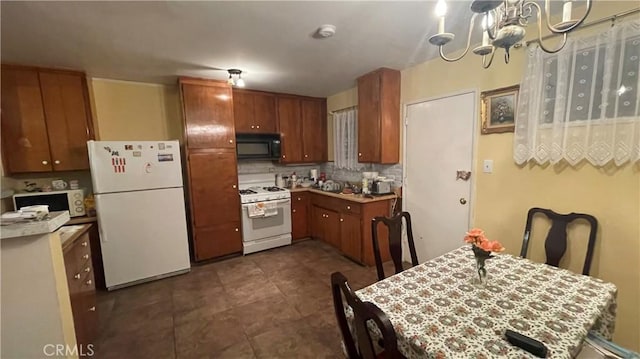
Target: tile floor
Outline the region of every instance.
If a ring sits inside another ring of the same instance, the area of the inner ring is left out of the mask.
[[[96,358],[341,358],[340,337],[333,310],[330,289],[330,274],[335,271],[342,271],[356,290],[376,281],[375,267],[363,267],[347,259],[326,244],[313,240],[305,240],[289,246],[194,267],[190,273],[183,275],[115,291],[98,293],[98,306],[100,321],[99,337],[96,343]],[[385,271],[392,274],[391,266]]]

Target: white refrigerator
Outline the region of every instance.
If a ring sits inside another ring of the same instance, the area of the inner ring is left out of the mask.
[[[179,141],[88,141],[88,148],[91,173],[100,233],[100,241],[107,289],[111,290],[190,271],[190,263]]]

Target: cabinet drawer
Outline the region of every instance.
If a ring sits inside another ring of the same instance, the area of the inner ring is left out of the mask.
[[[309,195],[306,193],[292,193],[291,195],[291,199],[292,209],[297,209],[305,207],[307,207],[309,202]]]
[[[339,213],[354,214],[361,214],[361,205],[357,203],[350,201],[318,194],[315,194],[312,200],[313,204],[319,207],[325,208]]]

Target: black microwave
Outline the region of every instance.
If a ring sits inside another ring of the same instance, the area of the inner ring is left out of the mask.
[[[281,155],[281,139],[280,134],[256,134],[236,133],[236,150],[238,160],[279,160]]]

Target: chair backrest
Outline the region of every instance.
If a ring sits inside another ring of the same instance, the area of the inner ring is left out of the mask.
[[[377,357],[367,322],[371,320],[376,324],[382,335],[381,344],[384,350],[382,357],[389,359],[403,358],[397,347],[397,339],[394,328],[386,315],[375,304],[368,302],[363,302],[359,299],[348,285],[346,277],[341,272],[335,272],[331,276],[333,303],[336,316],[343,338],[348,357],[351,359],[373,359]],[[353,338],[346,317],[343,296],[346,300],[346,302],[353,311],[354,318],[353,323],[357,337],[357,348]]]
[[[395,269],[396,274],[403,271],[402,262],[402,219],[405,219],[409,248],[412,266],[418,265],[418,261],[412,232],[411,219],[409,212],[401,212],[391,218],[385,217],[375,217],[372,221],[372,235],[374,256],[376,264],[378,279],[382,280],[386,278],[384,272],[380,251],[378,232],[378,223],[384,223],[388,228],[388,240],[390,253]]]
[[[551,227],[547,235],[545,242],[546,264],[552,265],[558,267],[560,261],[566,251],[567,245],[567,225],[573,221],[581,219],[587,221],[590,226],[590,230],[583,270],[582,274],[589,275],[590,267],[592,260],[595,243],[598,224],[596,218],[591,215],[579,213],[559,214],[549,209],[537,208],[533,207],[528,212],[520,256],[524,258],[527,254],[529,241],[531,233],[531,228],[534,215],[538,213],[543,214],[552,222]]]

